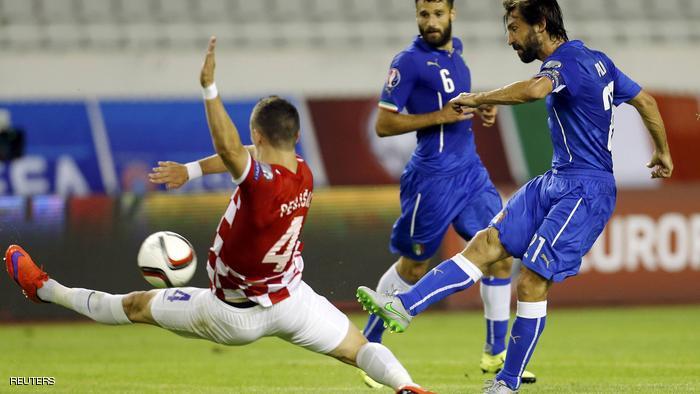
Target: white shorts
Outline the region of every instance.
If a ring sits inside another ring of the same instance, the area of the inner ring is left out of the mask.
[[[244,345],[266,336],[275,336],[297,345],[319,353],[326,354],[337,348],[346,336],[349,328],[349,319],[326,299],[313,291],[303,280],[290,297],[268,308],[257,306],[249,308],[236,308],[221,301],[208,289],[188,287],[184,288],[172,288],[159,290],[151,302],[151,312],[154,319],[160,326],[183,336],[207,339],[217,343],[228,345]]]

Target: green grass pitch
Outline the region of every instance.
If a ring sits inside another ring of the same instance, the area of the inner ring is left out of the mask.
[[[226,347],[199,340],[185,339],[155,327],[141,326],[113,327],[81,322],[80,324],[4,325],[0,330],[0,392],[73,393],[77,392],[118,393],[170,392],[191,393],[391,393],[390,389],[372,390],[364,387],[356,370],[327,357],[294,347],[276,339],[265,339],[246,347]],[[553,310],[548,317],[547,325],[529,368],[538,375],[538,384],[523,387],[523,393],[700,393],[700,306],[679,307]],[[478,393],[485,378],[477,368],[484,335],[484,324],[480,312],[426,314],[417,318],[406,333],[387,335],[385,343],[393,350],[418,382],[440,393]],[[10,376],[52,376],[57,380],[55,386],[9,386]],[[364,315],[352,315],[358,327],[364,322]]]

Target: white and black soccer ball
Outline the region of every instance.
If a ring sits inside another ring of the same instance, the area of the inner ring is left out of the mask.
[[[196,269],[196,255],[192,245],[187,239],[176,233],[168,231],[161,231],[150,235],[143,242],[138,253],[137,262],[144,279],[156,288],[181,287],[187,284],[193,276]]]

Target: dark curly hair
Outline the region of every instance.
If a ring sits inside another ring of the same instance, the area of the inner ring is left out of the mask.
[[[527,24],[533,25],[546,20],[546,30],[552,38],[568,41],[568,36],[564,25],[562,12],[557,0],[503,0],[503,6],[506,12],[504,18],[505,23],[508,16],[517,9],[520,13]]]

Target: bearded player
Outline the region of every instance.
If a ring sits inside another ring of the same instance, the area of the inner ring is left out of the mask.
[[[380,295],[365,287],[357,290],[364,304],[400,331],[405,330],[411,318],[449,294],[469,288],[486,273],[491,265],[507,256],[523,258],[517,289],[518,300],[516,318],[511,331],[504,368],[495,378],[486,382],[483,393],[502,394],[518,392],[522,381],[522,374],[533,354],[546,323],[548,291],[552,285],[578,273],[582,259],[602,232],[614,209],[616,198],[616,187],[613,173],[612,144],[615,128],[615,107],[628,102],[640,114],[654,144],[654,152],[649,164],[652,178],[669,178],[673,171],[673,164],[662,119],[655,100],[603,53],[586,47],[581,41],[568,39],[560,6],[556,0],[503,0],[504,20],[508,33],[508,42],[523,62],[542,61],[541,69],[534,77],[489,92],[460,94],[451,104],[457,108],[478,107],[483,104],[514,105],[545,99],[553,151],[551,170],[527,183],[511,198],[502,212],[495,217],[488,228],[478,233],[463,252],[440,264],[435,275],[426,276],[408,291],[391,297]]]
[[[382,91],[376,126],[377,136],[388,137],[416,131],[417,146],[400,179],[401,215],[392,228],[390,249],[400,257],[380,278],[376,290],[381,293],[405,292],[426,274],[431,258],[436,254],[450,223],[463,239],[470,240],[479,231],[488,226],[489,222],[502,208],[502,201],[476,151],[471,119],[474,111],[480,115],[486,127],[492,127],[496,117],[496,107],[487,105],[471,110],[456,110],[448,103],[460,93],[471,91],[471,77],[469,69],[462,57],[463,46],[461,40],[452,37],[452,24],[456,16],[453,0],[415,0],[416,20],[420,33],[408,47],[394,58],[388,78]],[[481,288],[486,326],[486,340],[480,363],[483,372],[496,373],[503,367],[506,353],[506,338],[510,316],[512,258],[508,257],[489,267],[481,283]],[[370,341],[380,343],[385,329],[377,315],[370,315],[363,332]],[[525,370],[523,379],[528,384],[536,381],[535,375]],[[375,386],[372,381],[364,377],[368,385]]]
[[[207,159],[203,170],[229,171],[238,186],[218,227],[207,265],[211,289],[194,288],[168,289],[133,292],[126,295],[114,295],[87,289],[65,287],[37,267],[25,250],[15,245],[9,246],[5,257],[7,271],[31,301],[54,303],[76,311],[100,323],[113,324],[145,323],[155,325],[185,336],[200,338],[227,345],[244,345],[266,336],[274,336],[318,353],[326,354],[363,370],[374,379],[404,394],[430,393],[416,385],[401,364],[385,346],[368,342],[348,319],[325,298],[315,293],[301,278],[303,268],[300,235],[312,197],[313,180],[310,168],[294,151],[299,131],[299,115],[291,104],[279,97],[268,97],[257,103],[251,116],[251,133],[254,149],[242,146],[237,129],[228,116],[214,84],[214,52],[216,40],[212,36],[200,77],[211,136],[217,155]]]

